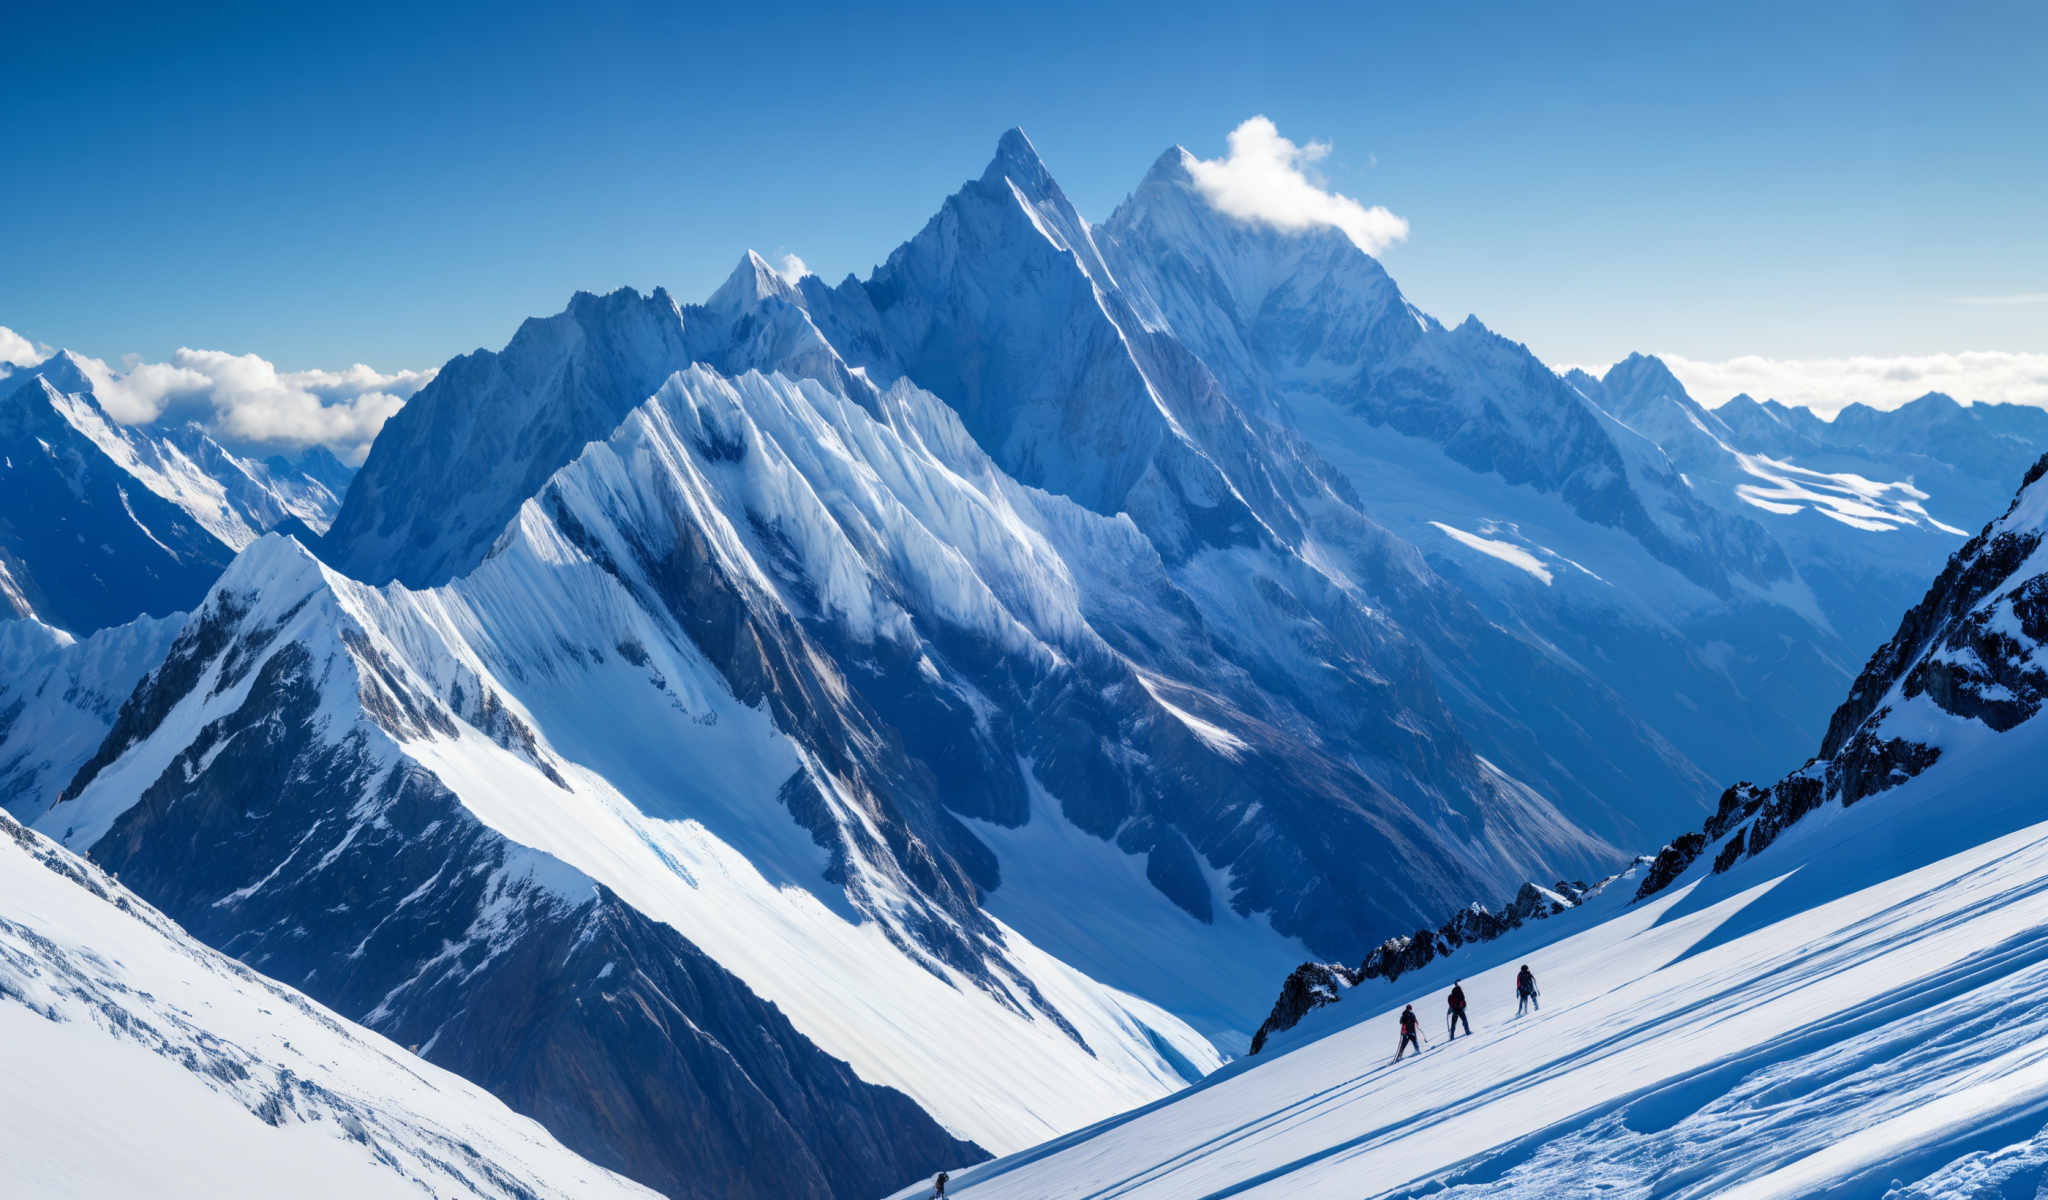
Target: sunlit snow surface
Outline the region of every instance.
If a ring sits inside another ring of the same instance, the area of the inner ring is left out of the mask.
[[[476,1087],[203,946],[94,867],[0,818],[0,1155],[6,1162],[0,1193],[12,1197],[445,1197],[653,1196],[567,1151],[537,1124]]]
[[[960,1173],[950,1193],[982,1200],[1070,1197],[1651,1196],[2033,1196],[2048,1162],[2048,825],[2043,821],[2040,730],[1968,745],[1918,779],[1849,809],[1817,812],[1757,858],[1629,907],[1634,881],[1623,881],[1578,915],[1533,927],[1390,984],[1372,982],[1310,1018],[1264,1054],[1180,1095],[1025,1153]],[[1475,1037],[1443,1044],[1441,996],[1457,975],[1474,999]],[[1395,1013],[1415,1001],[1432,1043],[1422,1056],[1394,1065]],[[1513,1016],[1512,974],[1526,960],[1540,977],[1544,1009],[1529,1018]]]

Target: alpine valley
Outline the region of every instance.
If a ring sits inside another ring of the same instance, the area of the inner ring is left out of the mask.
[[[1331,971],[1316,1000],[1471,961],[1470,977],[1569,934],[1592,979],[1634,980],[1674,955],[1803,954],[1778,920],[1816,906],[1869,939],[1858,891],[1975,847],[1920,834],[1929,809],[1983,770],[2019,780],[2041,691],[2038,556],[2048,412],[1928,396],[1893,412],[1855,406],[1832,420],[1744,396],[1707,408],[1653,357],[1563,374],[1472,317],[1450,326],[1412,306],[1377,261],[1336,228],[1276,229],[1219,212],[1176,147],[1100,225],[1082,219],[1022,132],[1008,132],[988,165],[865,279],[788,278],[751,252],[701,305],[622,288],[523,323],[503,348],[453,358],[384,425],[358,470],[318,452],[267,458],[198,427],[125,426],[109,418],[83,360],[61,353],[0,378],[0,709],[0,883],[23,909],[0,914],[0,1012],[11,1045],[73,1043],[107,1072],[140,1057],[166,1095],[194,1096],[188,1137],[299,1137],[350,1172],[390,1172],[433,1194],[875,1198],[950,1168],[971,1195],[1280,1194],[1351,1168],[1289,1134],[1250,1158],[1209,1154],[1236,1112],[1333,1111],[1357,1064],[1302,1056],[1375,1004],[1296,1005],[1275,1049],[1244,1058],[1289,971],[1422,931],[1431,952],[1386,951],[1377,974]],[[1659,1147],[1713,1108],[1705,1091],[1615,1108],[1609,1075],[1586,1081],[1577,1125],[1527,1119],[1529,1141],[1374,1150],[1387,1187],[1521,1178],[1566,1155],[1617,1154],[1610,1124]],[[1829,839],[1879,839],[1888,827],[1917,849],[1739,908]],[[1542,892],[1470,946],[1429,941],[1443,916],[1532,880],[1606,880]],[[1712,978],[1688,974],[1654,1000],[1697,1005]],[[1824,1057],[1869,1023],[1785,1051]],[[1711,1077],[1765,1089],[1758,1059]]]

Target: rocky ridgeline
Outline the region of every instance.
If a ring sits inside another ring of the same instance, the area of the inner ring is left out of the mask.
[[[1498,913],[1475,901],[1438,927],[1388,939],[1371,951],[1356,969],[1338,963],[1306,962],[1289,975],[1272,1010],[1252,1039],[1249,1053],[1258,1055],[1271,1035],[1294,1027],[1310,1011],[1338,1001],[1346,990],[1370,979],[1394,980],[1464,946],[1491,941],[1528,923],[1572,910],[1630,872],[1625,871],[1594,884],[1560,881],[1547,888],[1527,881]],[[1651,860],[1643,858],[1631,865],[1631,871]]]

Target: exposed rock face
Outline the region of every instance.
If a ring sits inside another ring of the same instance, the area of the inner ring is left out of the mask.
[[[1340,963],[1303,963],[1286,980],[1271,1013],[1256,1033],[1250,1045],[1250,1053],[1256,1055],[1262,1050],[1268,1037],[1273,1033],[1292,1028],[1310,1011],[1338,1001],[1343,990],[1356,985],[1363,976]]]
[[[1687,833],[1661,849],[1652,862],[1636,894],[1636,899],[1640,900],[1661,890],[1685,871],[1698,856],[1707,843],[1705,837],[1698,833]]]

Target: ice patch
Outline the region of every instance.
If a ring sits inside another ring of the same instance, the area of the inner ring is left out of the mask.
[[[1431,521],[1430,524],[1464,546],[1522,570],[1547,585],[1553,584],[1553,572],[1539,558],[1518,546],[1465,531],[1439,521]]]

